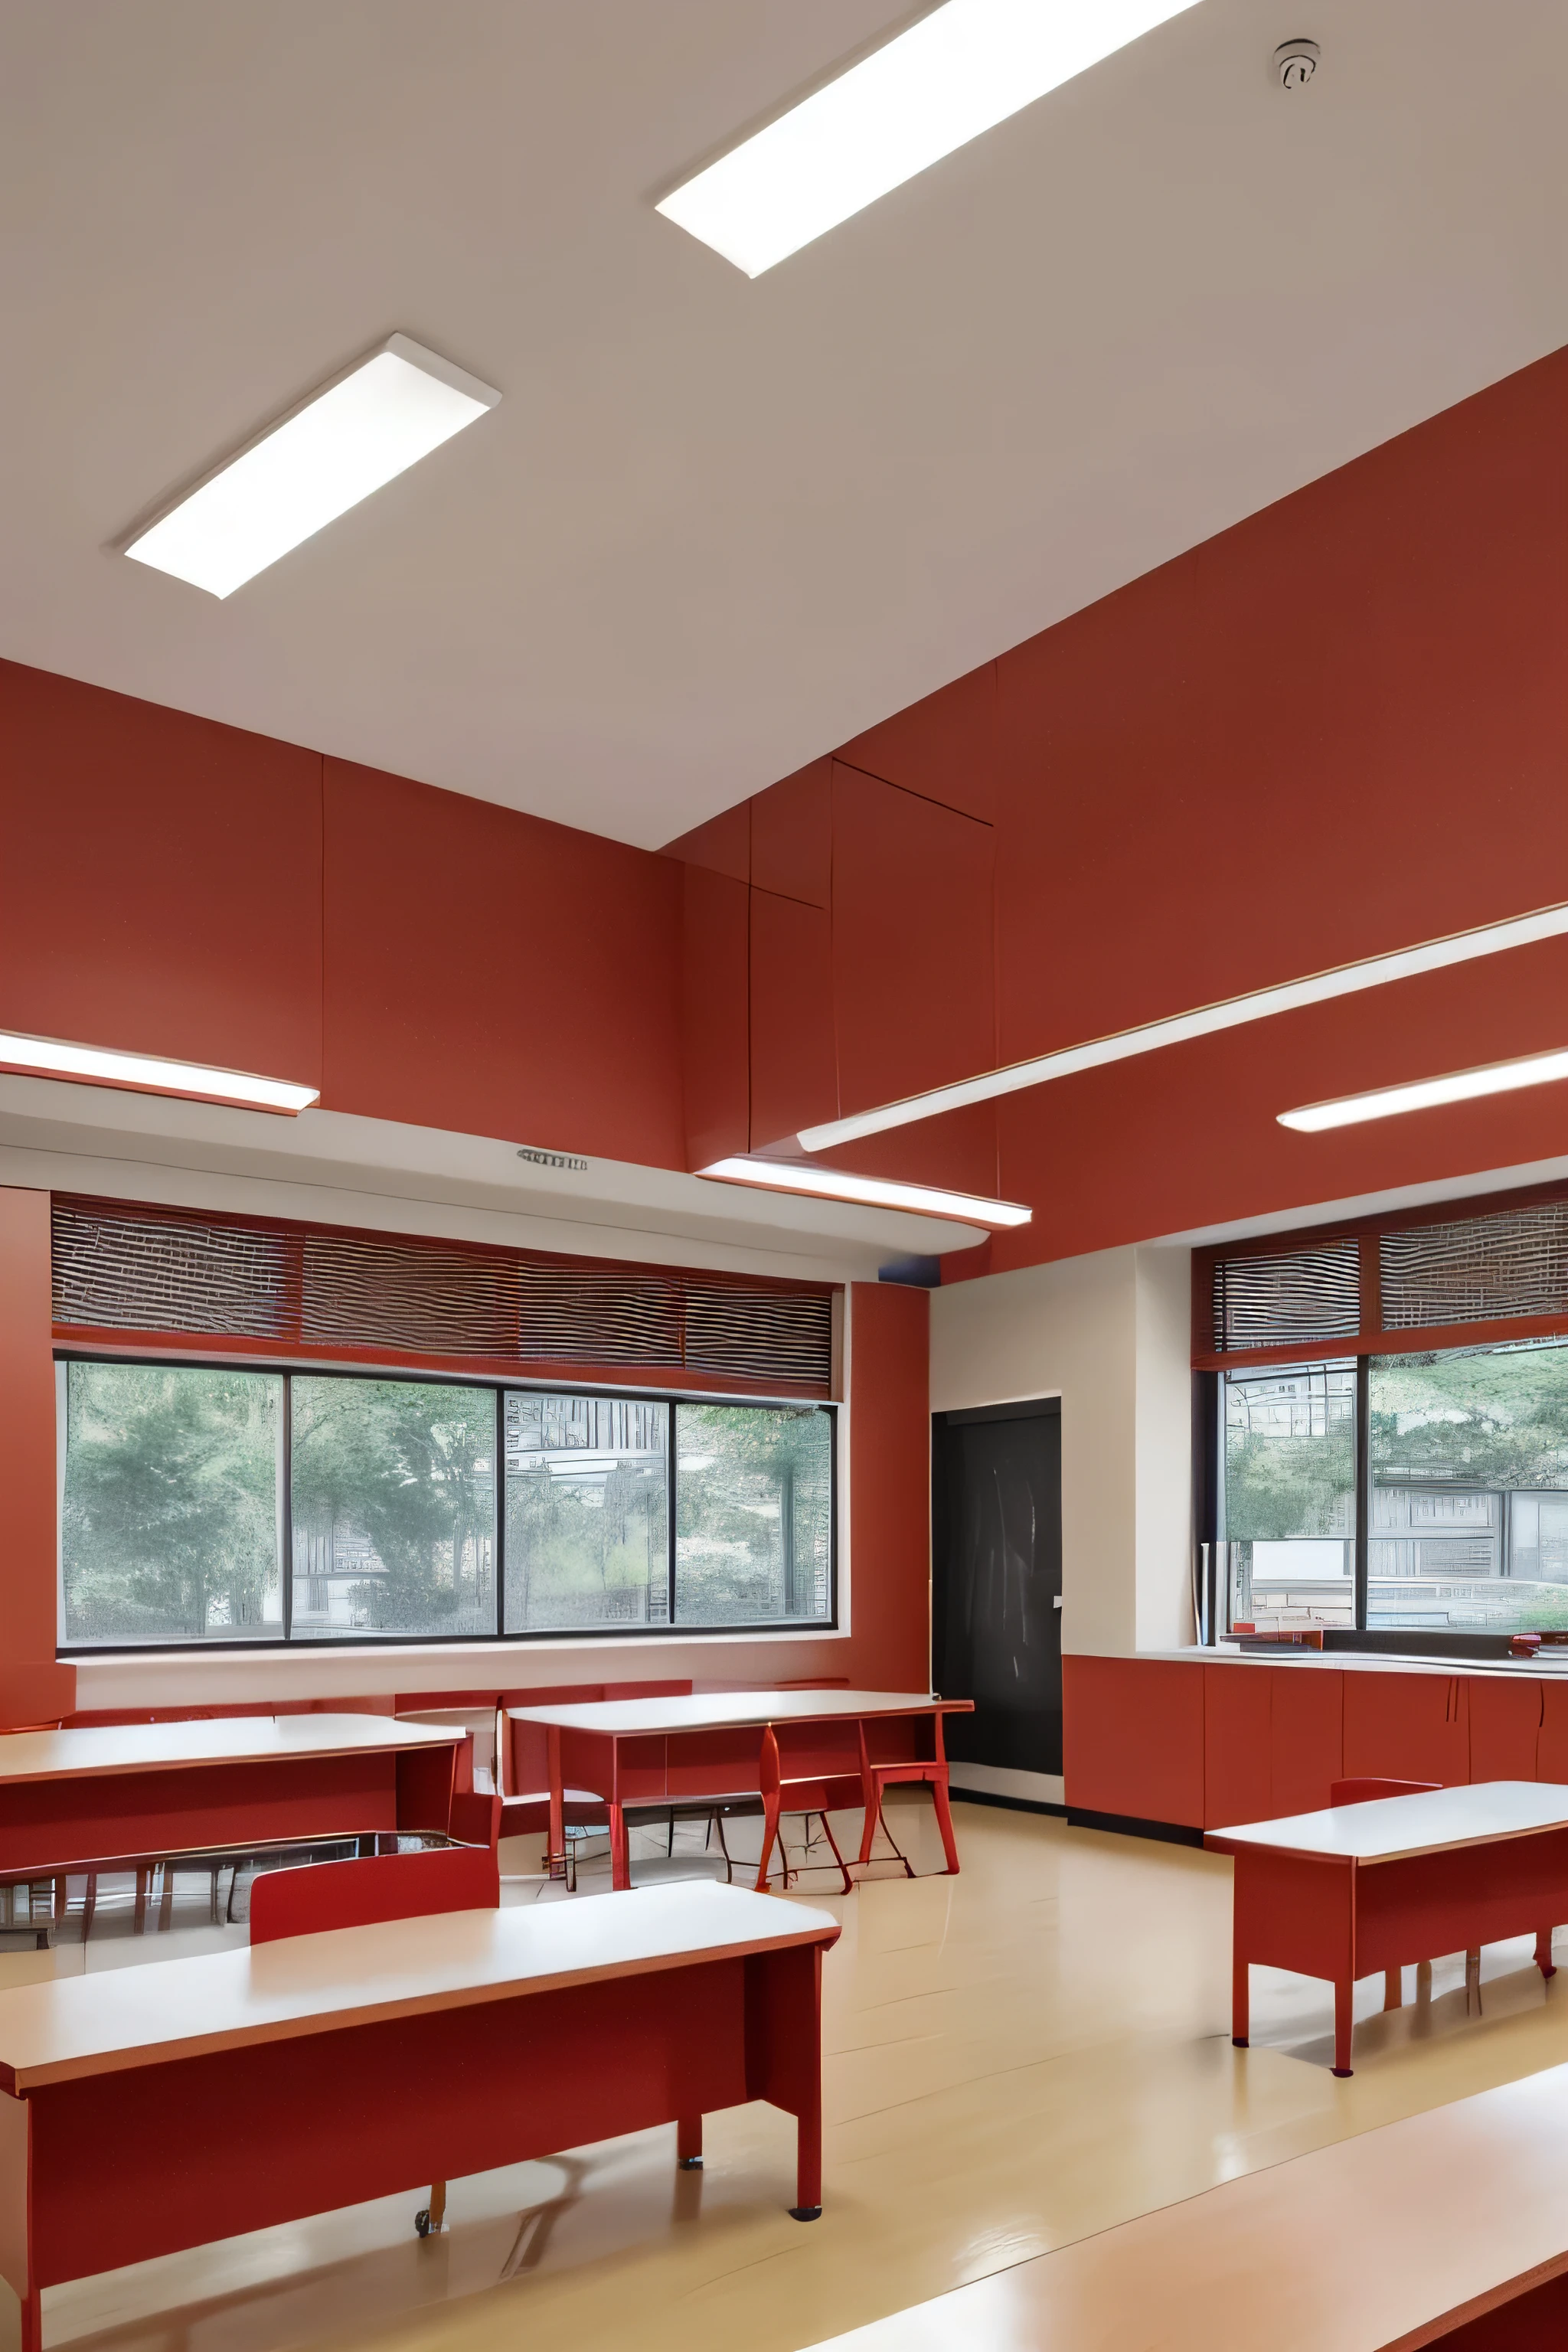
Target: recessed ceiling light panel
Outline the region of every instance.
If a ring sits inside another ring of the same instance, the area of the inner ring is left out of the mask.
[[[319,1089],[304,1085],[211,1066],[0,1031],[0,1070],[246,1107],[294,1116],[319,1100]]]
[[[124,548],[131,558],[224,598],[498,404],[501,394],[401,334],[392,336],[384,346],[309,398],[212,474]]]
[[[1560,1050],[1300,1108],[1278,1115],[1279,1123],[1301,1132],[1317,1132],[1444,1105],[1448,1105],[1568,1079],[1568,1051]]]
[[[1030,1223],[1033,1212],[1026,1206],[982,1196],[972,1196],[910,1183],[855,1175],[831,1169],[740,1157],[724,1158],[698,1172],[706,1178],[838,1201],[897,1209],[933,1216],[957,1218],[993,1228],[1012,1228]]]
[[[947,0],[941,5],[665,197],[657,209],[752,278],[1056,88],[1194,5],[1197,0]]]

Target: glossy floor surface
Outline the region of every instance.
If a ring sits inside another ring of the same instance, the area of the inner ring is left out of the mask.
[[[1384,2017],[1381,1978],[1362,1986],[1353,2080],[1330,2076],[1331,2000],[1326,1985],[1256,1970],[1251,2051],[1233,2053],[1228,2037],[1229,1862],[1192,1850],[1068,1829],[1058,1820],[965,1805],[958,1810],[963,1875],[875,1879],[842,1898],[818,1875],[803,1891],[845,1922],[826,1969],[826,2214],[812,2226],[792,2221],[793,2125],[760,2105],[708,2119],[706,2171],[678,2174],[670,2129],[452,2184],[447,2235],[416,2241],[411,2194],[48,2291],[45,2341],[145,2352],[270,2352],[273,2347],[351,2344],[392,2352],[485,2352],[500,2339],[537,2352],[793,2352],[1046,2250],[1337,2138],[1568,2059],[1568,1969],[1544,1987],[1525,1943],[1488,1948],[1481,2016],[1466,2017],[1460,1957],[1436,1963],[1432,1998]],[[57,1968],[104,1965],[111,1943],[187,1948],[177,1914],[174,1937],[133,1939],[95,1927],[92,1945],[0,1958],[0,1982]],[[896,1818],[921,1868],[941,1860],[917,1796]],[[536,1899],[538,1883],[521,1882],[510,1898]]]

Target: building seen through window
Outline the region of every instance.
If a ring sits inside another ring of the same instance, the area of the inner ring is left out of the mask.
[[[1229,1588],[1229,1620],[1268,1629],[1302,1623],[1355,1624],[1357,1381],[1365,1384],[1363,1485],[1367,1499],[1365,1624],[1369,1627],[1507,1632],[1568,1627],[1568,1342],[1556,1339],[1375,1358],[1363,1362],[1280,1368],[1223,1377],[1220,1532]]]

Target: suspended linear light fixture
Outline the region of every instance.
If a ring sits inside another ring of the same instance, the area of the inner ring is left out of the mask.
[[[0,1070],[255,1108],[294,1117],[319,1100],[319,1089],[312,1087],[213,1066],[0,1031]]]
[[[1012,1228],[1030,1223],[1033,1213],[1027,1206],[915,1184],[852,1174],[829,1169],[737,1156],[720,1160],[698,1172],[704,1178],[833,1200],[908,1211],[927,1215],[955,1218],[994,1228]]]
[[[1290,981],[989,1071],[909,1097],[804,1129],[795,1140],[807,1152],[824,1150],[960,1108],[1304,1008],[1476,960],[1568,935],[1568,906],[1557,905]]]
[[[1568,1050],[1560,1050],[1302,1107],[1278,1114],[1278,1123],[1302,1132],[1318,1132],[1439,1106],[1454,1104],[1568,1079]]]

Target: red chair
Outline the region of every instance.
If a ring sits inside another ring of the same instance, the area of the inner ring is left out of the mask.
[[[944,1750],[942,1715],[936,1712],[928,1718],[908,1719],[887,1726],[874,1718],[869,1721],[869,1738],[886,1737],[922,1741],[929,1737],[931,1754],[874,1761],[869,1751],[867,1720],[860,1724],[861,1772],[866,1793],[864,1826],[858,1863],[868,1864],[877,1830],[880,1826],[908,1877],[915,1876],[912,1867],[892,1837],[883,1816],[883,1795],[889,1784],[929,1785],[946,1863],[946,1874],[957,1874],[960,1867],[949,1802],[949,1768]]]
[[[1436,1791],[1444,1784],[1373,1777],[1343,1779],[1331,1783],[1330,1804],[1334,1808],[1388,1798]],[[1480,1952],[1479,1947],[1466,1950],[1466,2009],[1468,2015],[1473,1994],[1478,2015],[1482,2013],[1479,1978]],[[1391,1969],[1385,1971],[1384,2011],[1396,2010],[1403,2005],[1403,1969]],[[1430,1972],[1429,1960],[1417,1965]]]
[[[783,1811],[819,1819],[847,1895],[854,1888],[847,1866],[832,1833],[828,1810],[851,1808],[863,1800],[858,1758],[859,1727],[853,1718],[818,1723],[779,1723],[763,1727],[758,1776],[765,1820],[756,1882],[756,1891],[766,1892],[773,1847],[777,1842],[784,1888],[800,1873],[791,1868],[785,1855],[780,1824]]]
[[[454,1845],[377,1857],[302,1866],[266,1873],[256,1880],[251,1895],[251,1946],[296,1936],[451,1912],[499,1908],[500,1873],[493,1846]],[[432,2184],[429,2204],[416,2215],[416,2231],[422,2237],[442,2230],[446,2203],[446,2181]]]

